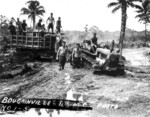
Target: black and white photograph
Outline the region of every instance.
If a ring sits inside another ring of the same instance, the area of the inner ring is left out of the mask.
[[[150,117],[150,0],[0,0],[0,116],[5,117],[89,117]]]

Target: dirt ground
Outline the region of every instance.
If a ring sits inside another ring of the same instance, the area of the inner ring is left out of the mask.
[[[5,96],[11,96],[29,98],[37,98],[70,99],[75,100],[73,94],[81,94],[81,101],[90,103],[93,110],[80,112],[60,111],[59,116],[55,110],[52,114],[53,117],[60,117],[68,116],[75,117],[133,117],[150,117],[150,73],[149,66],[150,64],[149,59],[149,55],[150,49],[146,48],[141,48],[139,49],[128,49],[124,50],[123,54],[126,58],[128,62],[127,63],[126,75],[122,76],[116,76],[116,77],[104,75],[93,75],[92,71],[87,69],[73,69],[68,62],[63,71],[58,71],[59,67],[57,62],[42,62],[28,63],[31,67],[34,63],[38,66],[33,74],[27,75],[16,75],[14,78],[6,79],[1,78],[0,81],[1,82],[0,89],[0,97]],[[35,114],[35,111],[31,110],[30,113],[26,112],[25,116]],[[42,114],[41,116],[48,117],[48,116],[44,110],[41,110]],[[6,115],[9,116],[16,116],[14,115]]]

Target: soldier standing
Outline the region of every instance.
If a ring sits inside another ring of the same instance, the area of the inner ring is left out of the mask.
[[[24,35],[23,39],[24,37],[24,41],[25,39],[27,28],[26,20],[23,20],[22,26],[23,32],[23,37]]]
[[[16,35],[16,27],[12,24],[14,23],[10,22],[9,28],[11,35]]]
[[[57,53],[56,60],[59,60],[59,66],[60,66],[59,70],[65,69],[64,68],[66,62],[67,54],[68,47],[67,49],[66,42],[63,41],[62,44],[61,48],[60,46]]]
[[[17,20],[16,25],[18,30],[17,30],[19,33],[19,35],[22,35],[23,29],[22,28],[22,24],[19,19],[18,17]]]
[[[61,22],[61,18],[59,17],[57,21],[56,27],[57,33],[57,34],[61,32],[61,27],[62,29]]]
[[[80,68],[80,63],[81,55],[80,44],[78,42],[76,45],[76,48],[73,49],[72,56],[73,68]]]
[[[50,29],[52,30],[52,34],[54,29],[55,20],[53,16],[53,12],[52,14],[51,12],[50,17],[48,17],[47,21],[49,21],[48,28],[48,33]]]

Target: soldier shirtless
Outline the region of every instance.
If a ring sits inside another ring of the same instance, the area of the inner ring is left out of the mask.
[[[81,55],[80,44],[77,43],[76,46],[76,48],[74,48],[72,54],[73,68],[80,68],[80,63]]]
[[[48,28],[48,33],[51,28],[53,34],[54,28],[55,20],[53,16],[53,12],[52,14],[51,12],[50,17],[48,17],[47,22],[49,21]]]
[[[67,52],[68,49],[66,45],[66,42],[63,41],[62,44],[61,48],[60,46],[57,53],[56,60],[59,60],[59,66],[60,66],[59,70],[65,69],[64,68],[66,62]]]

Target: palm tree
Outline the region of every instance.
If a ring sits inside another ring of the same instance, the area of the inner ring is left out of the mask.
[[[40,5],[39,1],[29,1],[25,3],[28,4],[28,8],[25,8],[25,7],[21,9],[21,13],[22,11],[21,15],[28,15],[28,18],[32,18],[31,19],[33,22],[33,29],[35,29],[36,17],[37,16],[38,16],[42,15],[42,17],[45,12],[45,10],[43,6],[40,6]]]
[[[108,4],[108,8],[111,7],[115,7],[112,11],[112,13],[114,13],[118,10],[121,9],[122,16],[121,17],[121,25],[120,38],[119,42],[120,48],[120,55],[122,55],[123,41],[125,37],[126,24],[127,16],[127,8],[130,7],[136,7],[136,3],[135,5],[134,2],[140,2],[143,0],[116,0],[118,1],[114,2]]]
[[[139,22],[143,22],[145,25],[145,45],[146,43],[147,39],[146,41],[147,29],[147,25],[150,21],[149,19],[150,17],[150,9],[149,4],[150,6],[150,1],[149,0],[145,0],[142,4],[143,5],[139,6],[141,5],[137,6],[137,9],[139,10],[135,11],[139,14],[135,16],[137,17],[134,18],[139,18]]]

